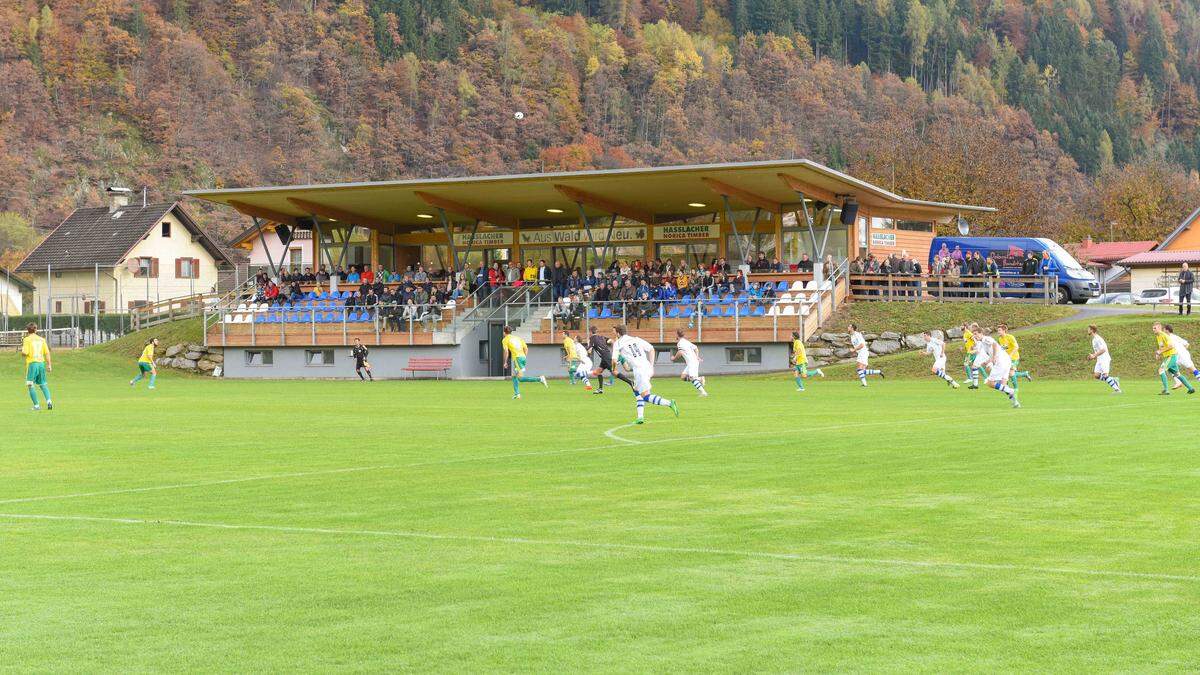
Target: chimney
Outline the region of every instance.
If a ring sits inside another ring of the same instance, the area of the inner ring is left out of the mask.
[[[108,202],[108,208],[110,214],[128,205],[131,197],[132,191],[128,188],[113,186],[107,188],[105,192]]]

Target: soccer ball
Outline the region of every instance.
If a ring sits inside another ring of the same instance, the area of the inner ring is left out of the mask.
[[[519,121],[524,119],[525,115],[522,111],[518,111],[514,113],[514,118]]]

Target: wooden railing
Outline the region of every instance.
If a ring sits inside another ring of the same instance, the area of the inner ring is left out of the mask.
[[[210,292],[172,298],[134,308],[130,313],[131,325],[132,330],[139,330],[175,320],[203,315],[205,307],[217,302],[219,298],[218,294]]]
[[[864,274],[850,274],[850,297],[856,301],[925,302],[968,302],[992,304],[998,302],[1019,302],[1054,305],[1058,300],[1058,289],[1057,278],[1053,276],[1008,276],[996,277],[974,276],[960,277]]]

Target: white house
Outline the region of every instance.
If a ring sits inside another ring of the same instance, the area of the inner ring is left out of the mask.
[[[28,299],[27,295],[31,296],[34,289],[32,284],[4,268],[0,268],[0,314],[6,314],[10,316],[16,316],[25,313],[24,308]]]
[[[99,311],[123,312],[144,304],[216,290],[219,269],[232,266],[232,262],[210,237],[193,221],[178,202],[128,205],[128,190],[110,190],[110,206],[77,209],[47,236],[16,268],[33,283],[33,311],[37,313],[72,314],[91,314],[94,300],[99,302]]]

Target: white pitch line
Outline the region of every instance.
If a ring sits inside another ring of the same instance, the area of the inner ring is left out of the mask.
[[[206,487],[292,478],[365,472],[510,459],[550,456],[673,442],[826,431],[942,421],[945,417],[939,416],[821,426],[809,426],[790,429],[780,428],[752,431],[742,431],[642,440],[627,439],[615,434],[618,430],[631,427],[632,423],[621,425],[605,431],[603,435],[625,444],[608,444],[544,451],[537,451],[466,457],[401,464],[354,467],[263,475],[228,479],[111,490],[15,498],[0,500],[0,505],[49,501]],[[1095,409],[1089,407],[1021,410],[1021,416],[1037,413],[1060,413]],[[1117,408],[1142,407],[1153,403],[1132,403],[1111,406]],[[992,414],[1015,414],[1006,409]]]
[[[1200,576],[1163,573],[991,563],[836,556],[700,547],[670,546],[649,544],[611,543],[575,540],[430,533],[424,532],[357,529],[346,529],[189,521],[183,520],[54,515],[0,514],[0,519],[58,521],[142,525],[163,525],[176,527],[324,535],[395,538],[440,541],[489,543],[512,545],[660,553],[691,554],[791,561],[803,563],[981,571],[1017,572],[1085,577],[1122,578],[1168,581],[1200,582]]]

